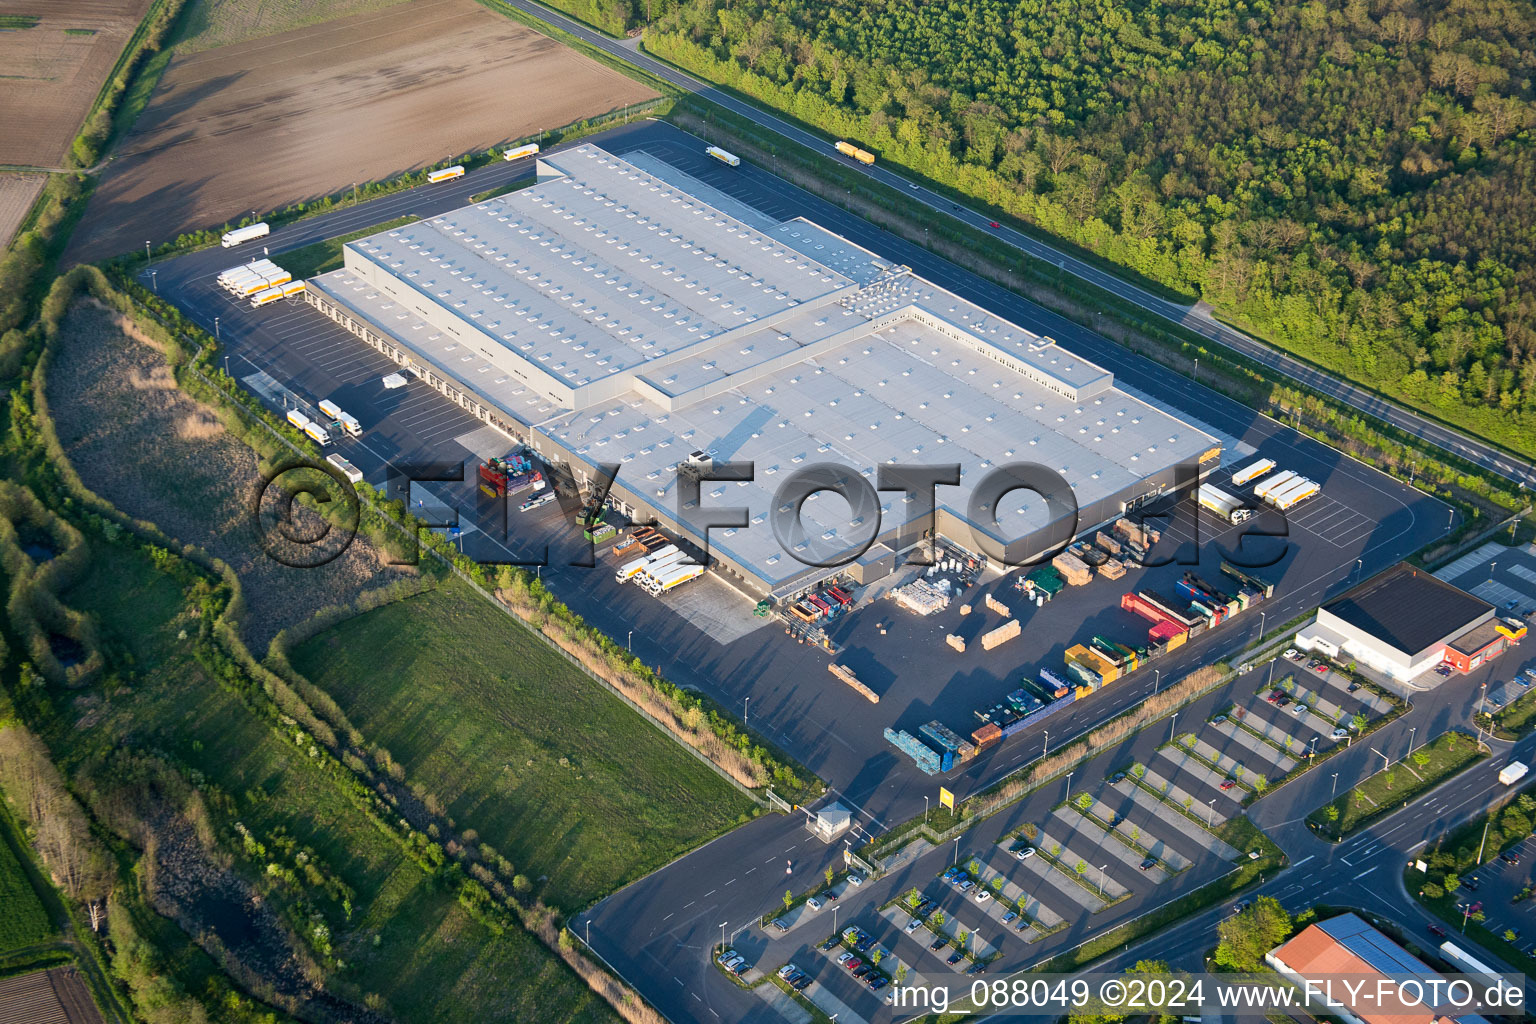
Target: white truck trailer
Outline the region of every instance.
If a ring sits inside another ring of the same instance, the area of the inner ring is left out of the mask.
[[[615,578],[617,583],[624,583],[638,575],[649,565],[661,559],[678,553],[679,549],[674,545],[668,544],[654,551],[625,563],[616,570]]]
[[[1234,486],[1242,486],[1273,470],[1276,464],[1272,459],[1261,459],[1235,471],[1232,475],[1231,481]]]
[[[1266,500],[1277,508],[1283,511],[1294,507],[1319,492],[1319,487],[1315,482],[1307,478],[1299,477],[1281,489],[1268,493]]]
[[[363,432],[359,421],[339,407],[334,401],[327,399],[320,402],[318,408],[334,422],[340,426],[343,431],[353,438],[361,437]]]
[[[326,457],[327,462],[331,464],[350,482],[354,483],[361,482],[364,475],[348,460],[338,453],[334,453]]]
[[[647,588],[652,595],[659,595],[697,578],[705,572],[705,567],[701,564],[683,564],[675,565],[660,576],[648,583]]]
[[[1260,498],[1266,498],[1272,493],[1290,484],[1298,475],[1292,471],[1283,471],[1265,478],[1254,487],[1254,494]]]
[[[304,433],[319,444],[323,446],[331,443],[331,439],[329,433],[318,423],[311,421],[303,428]]]
[[[310,420],[304,413],[297,409],[290,409],[287,413],[287,419],[290,424],[301,431],[305,431],[310,424]]]
[[[739,157],[719,147],[713,146],[706,147],[706,154],[732,167],[739,167],[741,161]]]
[[[634,577],[636,582],[648,588],[687,558],[687,554],[679,550],[652,560]]]
[[[222,247],[228,248],[269,235],[271,227],[265,222],[259,222],[254,224],[239,228],[223,234],[221,238]]]
[[[430,172],[427,179],[429,183],[436,183],[453,179],[465,175],[465,167],[462,165],[454,165],[449,167]]]
[[[1501,769],[1498,776],[1499,782],[1506,786],[1512,785],[1527,775],[1530,768],[1522,761],[1512,761]]]
[[[1209,484],[1202,484],[1198,487],[1197,498],[1199,505],[1214,513],[1230,523],[1239,523],[1251,517],[1253,511],[1242,507],[1242,502],[1237,498]]]
[[[540,152],[540,146],[536,143],[531,143],[504,151],[504,160],[508,161],[512,161],[526,157],[536,155]]]

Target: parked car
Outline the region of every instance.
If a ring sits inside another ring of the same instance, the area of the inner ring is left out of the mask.
[[[838,964],[846,968],[850,961],[856,961],[855,955],[850,952],[843,952],[837,958]]]
[[[778,932],[787,932],[788,927],[781,919],[775,918],[771,923]]]
[[[1286,659],[1293,660],[1298,660],[1301,656],[1297,649],[1293,648],[1288,648],[1283,655]]]
[[[552,491],[547,490],[542,493],[526,500],[519,505],[519,512],[526,512],[540,507],[555,500],[557,495]]]
[[[1220,789],[1223,791],[1230,791],[1236,784],[1236,780],[1230,778],[1226,778],[1220,784]]]
[[[1266,698],[1269,703],[1274,704],[1286,695],[1280,690],[1277,689],[1272,691]]]
[[[979,975],[985,973],[986,964],[978,962],[967,970],[966,974],[971,975]]]
[[[1475,875],[1461,879],[1462,887],[1470,890],[1474,892],[1481,888],[1481,880]]]
[[[802,973],[790,981],[791,987],[797,991],[801,991],[809,985],[812,979],[809,975]]]
[[[1292,703],[1292,699],[1287,695],[1282,693],[1274,702],[1278,707],[1285,707]]]
[[[1291,713],[1297,718],[1304,716],[1309,710],[1307,705],[1298,702],[1292,706]]]
[[[1025,916],[1021,915],[1015,923],[1015,930],[1022,931],[1029,926],[1029,918]]]
[[[917,918],[913,917],[905,927],[905,931],[909,934],[913,933],[919,926],[921,922]]]
[[[851,972],[858,970],[863,965],[863,961],[857,957],[851,957],[841,965],[846,969]]]
[[[777,973],[780,978],[788,979],[799,972],[799,968],[792,962],[786,964],[779,969]]]
[[[1349,731],[1344,728],[1334,728],[1331,733],[1331,738],[1335,740],[1346,739],[1349,735]]]
[[[945,882],[952,882],[960,873],[960,869],[952,865],[944,871],[939,880]]]
[[[840,942],[840,937],[836,935],[832,935],[822,943],[819,948],[824,951],[834,948]]]
[[[1022,861],[1034,856],[1036,849],[1032,846],[1025,846],[1015,851],[1015,858]]]
[[[944,946],[947,941],[946,937],[938,934],[930,945],[930,950],[936,951]]]
[[[871,980],[870,985],[871,990],[878,991],[890,983],[890,979],[882,975],[878,976]]]
[[[974,887],[975,883],[968,879],[963,879],[957,884],[961,892],[967,892]]]
[[[813,896],[806,900],[806,906],[813,911],[817,911],[821,909],[823,905],[822,901],[818,898]]]
[[[853,977],[857,978],[861,978],[868,974],[873,969],[872,965],[865,963],[852,970]]]
[[[979,903],[985,903],[991,899],[991,892],[984,887],[979,887],[975,895],[975,900]]]
[[[947,958],[946,963],[951,966],[959,962],[963,959],[963,954],[957,950],[955,951]]]
[[[1158,862],[1156,858],[1148,855],[1139,865],[1142,871],[1147,871],[1156,866]]]
[[[819,895],[825,902],[836,902],[839,896],[829,888]]]
[[[847,880],[850,885],[854,887],[858,887],[862,886],[864,879],[859,875],[851,872],[848,876]]]
[[[1002,923],[1007,924],[1017,917],[1017,911],[1010,911],[1006,913],[1002,919]]]
[[[1356,692],[1362,688],[1362,684],[1357,681],[1351,681],[1346,688],[1347,692],[1353,693]]]
[[[1509,864],[1516,865],[1520,864],[1521,856],[1518,850],[1508,850],[1500,853],[1500,859]]]

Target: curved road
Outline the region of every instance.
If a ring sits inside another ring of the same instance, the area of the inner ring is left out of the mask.
[[[1522,486],[1536,486],[1536,468],[1489,444],[1470,437],[1288,355],[1215,319],[1204,303],[1189,306],[1165,300],[1110,273],[1005,226],[992,234],[1027,255],[1054,264],[1061,270],[1246,357],[1282,375],[1361,412],[1375,416],[1454,455]],[[507,4],[563,30],[593,46],[679,88],[705,98],[766,129],[818,153],[845,162],[849,168],[895,189],[904,190],[914,199],[973,228],[988,230],[992,217],[958,204],[882,166],[868,167],[843,159],[829,142],[789,122],[730,95],[641,51],[637,39],[613,40],[532,0],[503,0]]]

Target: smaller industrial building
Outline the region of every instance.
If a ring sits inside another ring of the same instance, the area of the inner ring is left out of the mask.
[[[1353,912],[1313,924],[1265,956],[1266,962],[1283,976],[1312,994],[1331,991],[1334,999],[1342,1003],[1347,984],[1364,986],[1355,991],[1378,992],[1373,977],[1396,982],[1411,979],[1422,983],[1425,993],[1423,1004],[1412,1007],[1393,1007],[1361,1002],[1347,1008],[1327,1005],[1326,1012],[1351,1024],[1434,1024],[1453,1021],[1462,1024],[1488,1024],[1487,1018],[1450,1003],[1436,1006],[1430,994],[1445,988],[1431,983],[1444,977]]]
[[[1403,562],[1320,607],[1317,618],[1296,633],[1296,646],[1341,661],[1353,660],[1358,665],[1398,681],[1413,682],[1444,665],[1455,671],[1470,672],[1521,641],[1527,628],[1517,620],[1498,618],[1492,604]]]

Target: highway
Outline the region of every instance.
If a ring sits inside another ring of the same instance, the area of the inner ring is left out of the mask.
[[[997,238],[1030,257],[1038,259],[1217,344],[1223,345],[1283,376],[1364,413],[1371,414],[1443,450],[1509,480],[1527,486],[1536,485],[1536,467],[1482,441],[1477,440],[1295,358],[1217,320],[1205,303],[1185,305],[1163,299],[1117,276],[1011,228],[990,229],[993,216],[956,203],[882,166],[867,167],[842,157],[827,140],[741,100],[643,52],[635,39],[615,41],[533,0],[503,0],[510,5],[576,36],[586,43],[686,91],[699,95],[762,127],[859,172],[973,228],[992,232]]]

